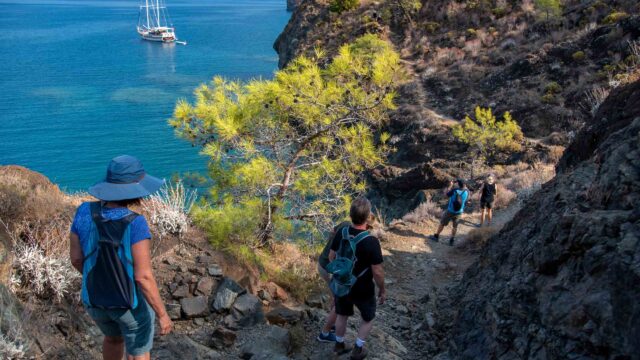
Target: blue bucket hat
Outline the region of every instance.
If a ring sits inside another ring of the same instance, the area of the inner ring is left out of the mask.
[[[140,198],[152,194],[161,188],[164,184],[164,180],[151,176],[146,173],[142,164],[137,158],[127,155],[123,155],[112,159],[108,167],[105,180],[97,183],[89,188],[88,192],[93,196],[104,201],[116,201]]]

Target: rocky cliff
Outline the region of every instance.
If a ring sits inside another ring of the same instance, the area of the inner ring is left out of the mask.
[[[543,187],[499,234],[491,239],[477,261],[450,294],[451,308],[442,307],[440,315],[446,334],[443,345],[452,359],[512,359],[521,358],[546,359],[640,359],[640,217],[638,206],[640,199],[640,81],[621,89],[616,90],[602,106],[591,125],[581,132],[560,161],[557,177]]]
[[[410,11],[399,1],[363,1],[358,9],[340,14],[330,12],[324,0],[306,0],[295,10],[287,26],[274,44],[282,68],[295,56],[309,53],[318,45],[332,55],[339,46],[365,33],[376,33],[392,41],[400,53],[411,80],[401,88],[397,99],[398,107],[387,129],[392,135],[391,141],[398,151],[389,158],[389,166],[372,174],[372,186],[379,206],[391,209],[405,209],[413,204],[418,191],[441,187],[451,177],[470,177],[466,148],[455,142],[449,128],[478,105],[492,108],[497,112],[510,111],[528,136],[537,140],[528,143],[524,152],[497,163],[501,165],[522,161],[529,164],[558,161],[549,146],[566,146],[591,116],[593,91],[609,91],[610,86],[639,76],[640,54],[635,54],[630,44],[636,44],[640,35],[640,7],[636,1],[601,2],[566,0],[561,15],[547,20],[531,1],[422,1],[420,10]]]

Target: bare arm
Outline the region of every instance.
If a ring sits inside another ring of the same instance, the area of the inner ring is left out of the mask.
[[[384,304],[386,297],[386,291],[384,281],[384,269],[382,263],[377,265],[372,265],[371,268],[374,280],[379,290],[379,294],[378,295],[380,304]]]
[[[143,240],[134,244],[131,248],[134,266],[134,274],[135,280],[142,292],[145,298],[157,315],[161,330],[159,334],[164,335],[169,333],[173,325],[167,313],[158,289],[156,281],[152,272],[150,248],[150,240]]]
[[[83,256],[78,235],[72,232],[70,234],[70,259],[73,267],[82,274],[83,268]]]
[[[336,256],[336,252],[334,250],[330,250],[329,253],[329,260],[331,263],[334,259],[335,261]]]

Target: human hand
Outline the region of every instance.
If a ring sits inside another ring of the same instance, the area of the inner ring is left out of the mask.
[[[160,331],[159,334],[161,335],[165,335],[169,334],[172,330],[173,326],[173,321],[169,318],[168,314],[165,313],[164,315],[159,317],[158,319],[160,327]]]
[[[378,301],[380,305],[384,304],[386,300],[386,290],[382,289],[379,292],[378,297]]]

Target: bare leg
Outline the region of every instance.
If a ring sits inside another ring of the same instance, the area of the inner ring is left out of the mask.
[[[481,213],[481,217],[480,226],[482,226],[484,222],[485,218],[485,213],[486,209],[484,208],[482,208]]]
[[[454,238],[456,234],[457,230],[457,222],[455,222],[453,223],[452,232],[452,238]]]
[[[341,315],[337,315],[336,324],[336,336],[340,337],[344,337],[346,332],[347,323],[348,317],[346,316]]]
[[[491,225],[492,223],[492,209],[488,209],[488,224]]]
[[[443,230],[444,228],[444,225],[440,224],[436,232],[436,234],[438,237]]]
[[[103,342],[103,360],[122,360],[124,355],[124,340],[121,336],[113,337],[109,336],[105,336]]]
[[[373,321],[365,322],[363,321],[360,326],[359,330],[358,331],[357,337],[362,340],[366,340],[366,339],[373,327]]]
[[[326,334],[330,332],[332,327],[337,324],[336,323],[337,315],[335,310],[335,306],[332,306],[332,307],[325,320],[325,323],[322,329],[322,332]]]
[[[150,360],[150,353],[148,352],[142,355],[136,356],[129,355],[127,356],[127,360]]]

